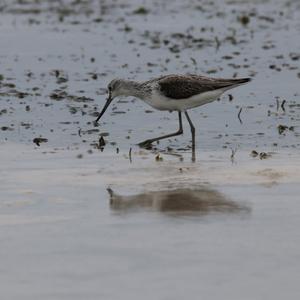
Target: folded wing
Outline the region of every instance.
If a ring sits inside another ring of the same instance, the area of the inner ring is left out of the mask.
[[[196,95],[207,92],[220,89],[229,89],[242,84],[249,82],[251,80],[248,78],[234,79],[226,79],[210,78],[202,76],[194,75],[179,75],[169,75],[165,76],[158,80],[158,83],[160,91],[164,96],[173,99],[184,99],[189,98]]]

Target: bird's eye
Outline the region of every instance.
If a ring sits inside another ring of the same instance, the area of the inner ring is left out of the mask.
[[[111,86],[109,86],[108,89],[109,92],[113,91],[112,90]]]

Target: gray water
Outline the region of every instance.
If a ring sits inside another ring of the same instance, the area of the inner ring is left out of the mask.
[[[300,9],[298,1],[142,1],[73,1],[59,1],[4,1],[0,7],[0,223],[0,299],[241,299],[299,299],[300,207],[299,200],[300,164],[299,145]],[[175,131],[178,125],[175,114],[155,111],[137,99],[125,98],[115,101],[97,128],[92,124],[105,101],[105,87],[112,78],[121,77],[142,80],[168,73],[197,73],[215,77],[252,77],[251,83],[231,91],[216,102],[191,111],[190,115],[196,127],[196,162],[192,161],[189,126],[184,122],[184,135],[162,142],[151,150],[140,149],[136,144],[145,139]],[[102,134],[106,142],[104,149],[99,149],[98,142]],[[32,140],[40,137],[48,139],[37,146]],[[254,149],[259,156],[250,155]]]

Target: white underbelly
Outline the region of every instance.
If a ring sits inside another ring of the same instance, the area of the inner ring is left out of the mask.
[[[153,94],[151,98],[149,99],[145,99],[144,101],[156,109],[161,110],[168,110],[173,111],[171,110],[183,111],[192,108],[200,106],[214,101],[220,97],[224,91],[220,89],[221,90],[217,90],[204,93],[197,95],[184,99],[175,99],[173,100],[169,98],[161,96],[162,95],[157,94]]]

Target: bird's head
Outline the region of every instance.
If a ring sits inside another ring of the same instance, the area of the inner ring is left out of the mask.
[[[118,96],[120,96],[124,94],[125,82],[124,80],[117,78],[115,79],[114,79],[108,84],[107,88],[108,98],[113,99]]]

